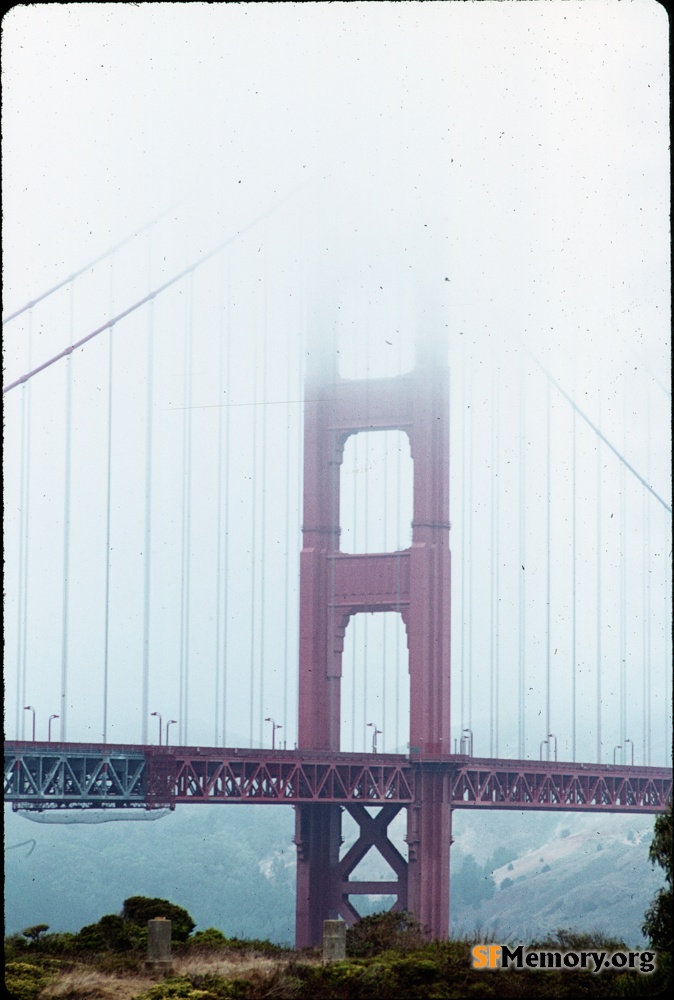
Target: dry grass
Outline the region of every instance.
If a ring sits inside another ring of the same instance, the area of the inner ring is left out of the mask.
[[[173,958],[174,974],[187,976],[192,975],[217,975],[227,979],[240,978],[244,979],[256,974],[266,975],[287,964],[288,957],[271,957],[260,955],[254,952],[226,953],[211,951]],[[302,958],[302,964],[321,964],[320,959]]]
[[[275,969],[281,964],[285,964],[285,960],[260,956],[253,953],[245,953],[237,955],[220,955],[216,952],[173,958],[173,964],[174,974],[186,976],[195,975],[217,975],[227,978],[246,978],[253,972],[267,974]]]
[[[61,973],[55,981],[44,987],[40,994],[40,998],[77,998],[77,1000],[129,1000],[150,988],[159,977],[149,974],[145,976],[139,973],[125,975],[120,973],[105,973],[92,969],[82,968]]]
[[[158,973],[128,972],[106,973],[90,968],[82,968],[61,972],[55,980],[44,987],[40,994],[40,1000],[131,1000],[165,978]],[[254,952],[226,953],[212,950],[194,954],[173,957],[171,976],[218,976],[228,979],[254,979],[268,976],[285,967],[288,957],[267,957]],[[303,963],[321,965],[320,958],[303,958]]]

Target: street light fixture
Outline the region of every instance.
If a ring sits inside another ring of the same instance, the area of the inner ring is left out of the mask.
[[[160,713],[155,711],[149,714],[158,718],[159,730],[159,745],[162,746],[162,717]]]
[[[377,728],[375,723],[367,723],[367,727],[373,727],[372,748],[372,753],[377,753],[377,748],[376,744],[377,740],[377,735],[383,732]]]
[[[29,710],[32,712],[32,741],[35,742],[36,717],[36,713],[34,708],[29,705],[24,707],[25,712]]]
[[[540,742],[539,755],[541,762],[543,759],[543,746],[548,745],[549,741],[548,740],[544,740]]]
[[[165,745],[168,746],[169,734],[169,728],[171,724],[176,724],[177,720],[172,719],[167,722],[166,728],[166,732]]]
[[[554,739],[554,760],[556,763],[558,758],[557,755],[557,738],[555,734],[550,733],[548,736],[549,739]]]
[[[60,715],[56,714],[52,714],[49,718],[48,723],[48,742],[51,742],[51,726],[52,720],[60,718]]]
[[[613,755],[613,763],[615,766],[616,762],[616,751],[620,749],[622,749],[622,745],[619,745],[614,748]]]
[[[272,751],[275,750],[275,734],[276,730],[282,728],[282,724],[276,724],[272,717],[266,717],[265,720],[271,722],[272,726]]]
[[[631,766],[634,766],[634,745],[632,740],[628,738],[627,737],[624,741],[624,745],[625,744],[629,743],[631,748]]]

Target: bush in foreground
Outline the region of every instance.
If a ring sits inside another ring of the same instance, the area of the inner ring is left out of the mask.
[[[412,915],[405,911],[387,911],[364,917],[351,928],[347,929],[346,942],[347,955],[351,957],[370,957],[391,950],[406,952],[423,947],[427,940],[421,925]]]

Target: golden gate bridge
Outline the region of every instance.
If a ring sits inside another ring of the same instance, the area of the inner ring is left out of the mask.
[[[137,233],[130,265],[124,243],[4,318],[11,340],[5,381],[8,581],[8,698],[15,715],[5,747],[5,799],[21,811],[158,809],[183,803],[284,804],[296,807],[297,946],[317,943],[326,917],[358,920],[355,895],[392,895],[437,937],[448,935],[451,814],[458,808],[658,813],[671,800],[668,606],[672,588],[666,551],[672,509],[651,475],[658,457],[636,446],[626,418],[616,435],[583,405],[582,372],[571,387],[521,350],[515,363],[461,347],[445,313],[445,275],[382,269],[371,276],[357,261],[312,271],[310,254],[288,244],[292,199],[169,274],[159,223]],[[379,852],[396,876],[380,883],[351,877],[371,848]],[[406,852],[393,845],[387,828],[402,809],[407,811]],[[359,826],[356,843],[341,853],[342,810]],[[270,722],[272,749],[263,749]]]

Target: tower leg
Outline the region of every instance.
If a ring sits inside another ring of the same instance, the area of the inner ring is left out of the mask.
[[[449,791],[449,777],[431,765],[421,764],[417,773],[415,803],[408,810],[408,907],[433,939],[447,939],[449,930],[449,889],[451,829],[451,815]]]
[[[340,806],[311,804],[296,806],[297,885],[296,908],[296,948],[304,948],[319,944],[322,939],[323,920],[338,918],[332,897],[332,877],[339,860],[339,852],[341,844],[341,810]]]

